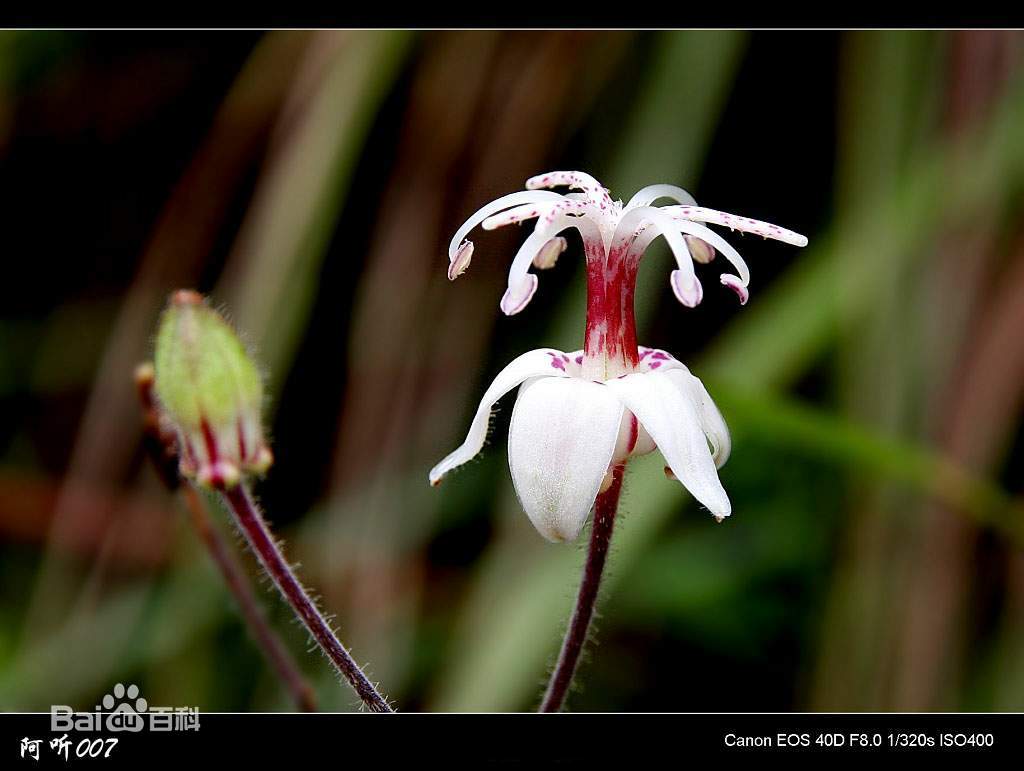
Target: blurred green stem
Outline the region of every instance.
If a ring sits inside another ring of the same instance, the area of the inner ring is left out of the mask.
[[[284,598],[302,621],[319,646],[338,671],[351,685],[367,708],[374,712],[393,712],[391,707],[366,676],[333,631],[289,566],[244,483],[221,493],[223,499],[264,569],[273,580]]]
[[[586,640],[600,586],[616,516],[625,466],[621,464],[613,468],[611,486],[597,496],[594,507],[591,537],[582,579],[576,601],[556,667],[551,677],[539,711],[543,713],[560,711],[574,676],[580,655]]]

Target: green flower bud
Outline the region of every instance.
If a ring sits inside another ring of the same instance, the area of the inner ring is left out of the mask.
[[[172,294],[168,305],[161,318],[156,339],[155,362],[155,394],[164,416],[178,435],[180,473],[206,487],[226,489],[237,485],[244,473],[263,473],[272,464],[272,455],[263,438],[261,415],[263,386],[259,372],[241,342],[227,322],[194,291],[181,290]]]

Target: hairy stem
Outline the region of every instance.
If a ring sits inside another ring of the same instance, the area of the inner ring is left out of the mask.
[[[228,586],[252,635],[270,664],[287,688],[298,707],[303,711],[312,712],[317,710],[315,693],[303,676],[279,638],[268,625],[245,574],[220,534],[215,528],[198,493],[191,486],[185,485],[181,490],[191,516],[191,520]]]
[[[368,679],[342,644],[297,579],[272,536],[257,506],[244,483],[220,492],[236,521],[263,567],[273,580],[284,598],[293,609],[336,669],[350,683],[366,706],[374,712],[392,712],[390,705]]]
[[[584,646],[592,617],[607,556],[620,496],[624,466],[620,464],[613,469],[613,480],[609,488],[597,496],[594,507],[591,537],[582,579],[574,608],[555,669],[552,675],[538,712],[557,712],[561,709],[576,671],[578,660]]]

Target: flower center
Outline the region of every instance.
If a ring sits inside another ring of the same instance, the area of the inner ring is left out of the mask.
[[[609,252],[602,242],[587,239],[584,244],[587,261],[587,312],[582,373],[584,378],[603,381],[634,372],[639,361],[634,310],[634,297],[638,260],[628,253],[628,247],[613,247]]]

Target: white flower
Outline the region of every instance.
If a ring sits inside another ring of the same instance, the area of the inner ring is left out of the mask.
[[[523,354],[508,365],[491,384],[480,403],[465,442],[430,471],[429,480],[435,486],[451,470],[473,458],[483,447],[493,406],[500,397],[520,385],[509,433],[509,464],[515,489],[526,512],[540,533],[553,542],[576,539],[599,492],[610,483],[612,470],[630,457],[659,449],[667,462],[666,473],[683,484],[720,522],[731,513],[731,505],[716,473],[731,452],[728,428],[703,385],[685,366],[664,351],[637,346],[633,306],[637,268],[644,251],[658,235],[666,239],[678,263],[670,282],[678,301],[691,308],[702,302],[703,292],[692,262],[709,263],[719,251],[737,271],[720,275],[721,283],[736,292],[743,304],[748,298],[749,270],[737,251],[701,222],[711,223],[804,247],[807,238],[777,226],[700,207],[686,191],[672,185],[654,185],[641,190],[625,205],[612,199],[595,178],[580,172],[554,172],[529,179],[526,191],[505,196],[481,208],[456,232],[449,249],[449,278],[454,280],[469,267],[474,245],[464,238],[478,223],[487,229],[537,218],[535,227],[514,258],[500,307],[508,316],[521,312],[536,291],[538,279],[528,268],[550,268],[567,246],[560,232],[573,227],[582,235],[588,271],[588,302],[584,349],[570,354],[545,348]],[[574,191],[563,195],[535,188],[567,186]],[[657,208],[650,204],[665,197],[676,203]]]

